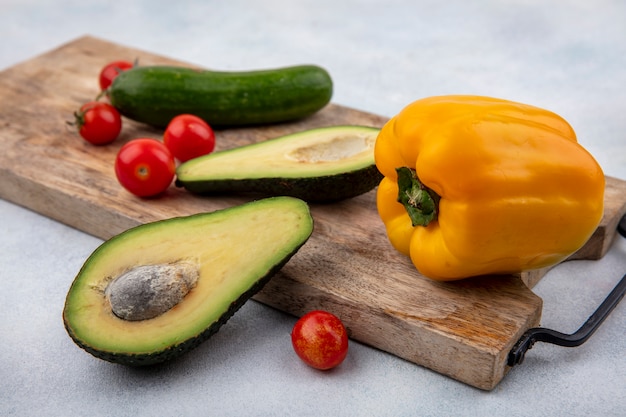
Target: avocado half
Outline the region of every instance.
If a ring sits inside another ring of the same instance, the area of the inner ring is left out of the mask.
[[[313,229],[313,221],[307,204],[302,200],[289,197],[273,197],[213,212],[175,218],[144,224],[128,230],[106,241],[89,256],[69,289],[63,313],[64,325],[69,335],[77,345],[98,358],[127,365],[149,365],[172,359],[194,348],[213,334],[292,257],[308,239]]]
[[[374,156],[374,146],[379,129],[365,126],[346,125],[311,129],[232,149],[216,152],[187,161],[178,167],[176,185],[196,194],[259,193],[268,196],[292,196],[311,202],[328,202],[351,198],[370,191],[378,185],[382,177],[375,165]]]

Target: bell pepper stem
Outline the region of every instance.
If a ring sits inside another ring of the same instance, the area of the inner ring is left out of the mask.
[[[401,167],[396,169],[398,176],[397,182],[399,190],[398,195],[398,202],[403,204],[412,222],[412,226],[426,226],[432,221],[437,220],[440,198],[438,194],[424,185],[419,179],[415,170],[407,167]]]

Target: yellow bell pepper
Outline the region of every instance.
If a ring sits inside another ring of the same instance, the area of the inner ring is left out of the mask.
[[[479,275],[515,273],[549,266],[560,262],[584,245],[596,228],[603,216],[604,175],[598,163],[577,141],[574,130],[563,118],[549,111],[525,104],[481,96],[439,96],[419,100],[407,106],[381,129],[375,145],[376,166],[384,176],[377,190],[377,207],[391,243],[397,250],[409,256],[420,274],[436,280],[457,280]]]

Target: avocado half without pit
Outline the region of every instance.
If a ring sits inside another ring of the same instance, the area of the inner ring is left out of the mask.
[[[195,194],[257,193],[267,196],[292,196],[311,202],[330,202],[351,198],[370,191],[378,185],[382,177],[376,167],[374,159],[374,146],[379,129],[374,127],[347,125],[311,129],[228,150],[220,151],[187,161],[178,167],[176,184]]]
[[[190,350],[212,335],[293,256],[312,234],[313,222],[307,203],[293,197],[272,197],[213,212],[175,218],[149,223],[132,228],[106,241],[89,256],[69,289],[63,313],[64,325],[69,335],[77,345],[98,358],[127,365],[150,365],[174,358]]]

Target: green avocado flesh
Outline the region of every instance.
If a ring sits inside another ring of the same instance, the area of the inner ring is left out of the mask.
[[[374,159],[374,147],[379,128],[348,125],[311,129],[249,145],[217,152],[187,161],[178,167],[176,184],[196,194],[244,193],[258,193],[271,196],[292,196],[311,202],[328,202],[350,198],[367,192],[376,187],[382,178],[376,167]]]
[[[272,197],[213,212],[169,219],[137,226],[109,239],[94,251],[86,261],[69,289],[63,313],[64,327],[76,344],[98,358],[127,365],[149,365],[172,359],[190,350],[212,335],[293,256],[312,234],[313,222],[307,203],[299,199],[288,197]]]

